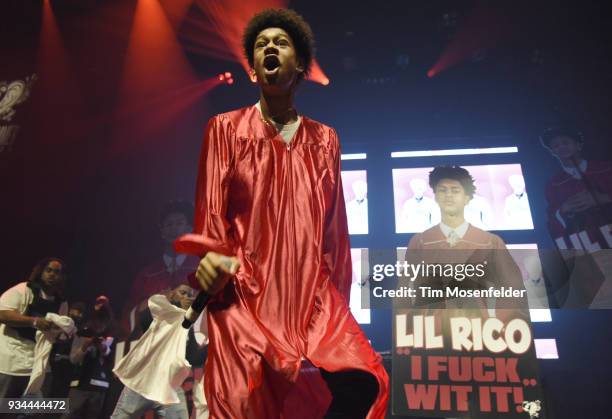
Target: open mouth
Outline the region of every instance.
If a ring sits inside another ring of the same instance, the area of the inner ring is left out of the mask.
[[[266,70],[266,71],[271,72],[277,70],[280,66],[280,61],[277,55],[268,55],[264,58],[263,65]]]

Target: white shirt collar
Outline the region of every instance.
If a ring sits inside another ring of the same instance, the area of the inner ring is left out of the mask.
[[[444,235],[448,238],[452,230],[453,231],[454,231],[458,237],[462,239],[466,233],[469,227],[469,223],[467,221],[463,221],[465,222],[456,228],[453,228],[449,226],[442,222],[439,223],[440,228]]]
[[[586,160],[582,160],[578,165],[578,169],[575,167],[567,167],[562,165],[563,170],[571,176],[576,179],[581,179],[582,177],[582,173],[585,173],[587,169],[587,162]]]

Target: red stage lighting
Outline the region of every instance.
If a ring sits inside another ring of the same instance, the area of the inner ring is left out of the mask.
[[[178,31],[183,20],[188,13],[189,10],[192,5],[193,0],[161,0],[160,3],[167,15],[168,19],[175,31]]]
[[[227,84],[231,85],[231,84],[235,83],[234,82],[233,78],[229,78],[227,81]]]
[[[316,60],[313,60],[312,66],[308,79],[314,82],[324,85],[328,85],[330,81],[329,79],[324,73],[319,64]]]
[[[516,24],[514,16],[503,13],[497,8],[485,2],[481,2],[481,4],[475,7],[458,30],[457,33],[438,58],[427,74],[430,78],[454,66],[461,64],[474,54],[486,49],[492,48],[512,34],[515,28]]]
[[[201,82],[196,78],[164,10],[158,0],[137,0],[135,9],[117,102],[122,104],[115,109],[116,117],[124,122],[115,128],[113,152],[123,153],[137,146],[153,140],[163,128],[171,127],[189,108],[209,90],[210,81]],[[163,106],[151,107],[152,103],[159,104],[162,97]],[[183,90],[187,86],[195,86],[192,91]],[[155,120],[155,125],[150,122]]]
[[[229,79],[232,78],[232,74],[229,72],[225,72],[224,74],[225,78]]]
[[[218,78],[220,81],[224,81],[225,79],[225,75],[223,74],[219,74]]]

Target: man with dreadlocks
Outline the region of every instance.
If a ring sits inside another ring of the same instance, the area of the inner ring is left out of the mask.
[[[332,396],[326,418],[383,418],[388,397],[388,378],[380,360],[350,312],[348,303],[351,280],[350,246],[340,172],[340,146],[335,130],[297,113],[293,102],[296,86],[309,73],[313,58],[313,36],[309,25],[292,10],[268,9],[254,16],[246,27],[243,40],[244,51],[260,89],[260,99],[255,105],[215,116],[208,123],[201,155],[196,197],[195,233],[226,246],[241,265],[237,273],[225,267],[223,254],[208,252],[199,265],[193,285],[214,296],[208,307],[210,345],[205,374],[205,390],[212,418],[279,418],[285,397],[297,378],[302,359],[306,359],[319,368]]]
[[[27,386],[34,363],[36,331],[46,332],[58,328],[53,322],[45,318],[48,313],[67,314],[68,308],[63,292],[65,284],[65,265],[60,259],[50,257],[42,260],[35,265],[27,281],[19,283],[6,291],[0,297],[0,398],[10,398],[21,397]]]

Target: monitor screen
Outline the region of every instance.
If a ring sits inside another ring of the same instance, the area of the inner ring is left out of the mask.
[[[475,195],[465,208],[465,219],[475,226],[485,230],[516,230],[533,229],[533,223],[525,183],[520,164],[498,164],[496,165],[464,166],[474,179],[476,188]],[[413,233],[422,232],[438,224],[441,219],[440,211],[428,181],[428,177],[433,168],[411,168],[393,169],[394,204],[397,233]]]
[[[367,187],[367,176],[365,170],[357,170],[353,171],[342,171],[341,173],[348,224],[350,234],[354,235],[359,234],[368,234],[368,210]]]

